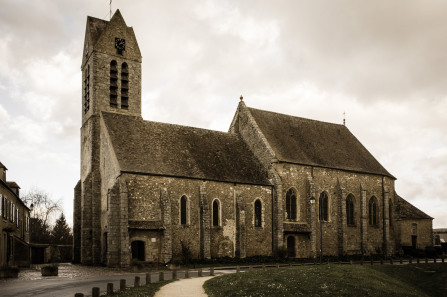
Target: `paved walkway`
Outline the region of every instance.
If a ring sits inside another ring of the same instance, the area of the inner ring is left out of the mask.
[[[182,279],[166,285],[161,288],[157,293],[156,291],[155,297],[170,297],[174,296],[191,297],[206,297],[208,296],[205,292],[203,288],[203,284],[208,280],[216,276],[206,276],[208,277],[203,277],[187,279]]]

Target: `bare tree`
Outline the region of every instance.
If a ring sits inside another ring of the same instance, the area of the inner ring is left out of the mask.
[[[31,217],[35,219],[39,219],[44,225],[49,226],[52,219],[57,217],[62,211],[59,200],[57,201],[52,200],[49,194],[41,189],[36,188],[32,188],[21,198],[28,206],[32,207]]]

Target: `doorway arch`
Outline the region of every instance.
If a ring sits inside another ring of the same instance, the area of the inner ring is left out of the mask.
[[[295,244],[295,237],[293,236],[288,236],[287,239],[287,256],[290,258],[294,258],[296,257]]]
[[[145,261],[145,243],[142,241],[136,240],[138,241],[134,241],[131,243],[132,257],[133,260],[144,261]]]

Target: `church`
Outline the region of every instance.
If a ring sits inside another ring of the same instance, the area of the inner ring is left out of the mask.
[[[102,264],[112,267],[127,267],[134,261],[166,263],[179,258],[185,248],[197,259],[228,257],[272,256],[286,252],[288,257],[313,258],[321,254],[334,256],[382,254],[391,255],[400,249],[396,225],[396,204],[398,200],[394,187],[396,178],[382,166],[344,125],[323,122],[247,107],[242,98],[227,132],[222,132],[143,120],[141,112],[141,70],[142,56],[132,27],[128,27],[118,9],[109,21],[87,17],[82,66],[82,111],[80,179],[74,190],[74,261],[86,264]]]

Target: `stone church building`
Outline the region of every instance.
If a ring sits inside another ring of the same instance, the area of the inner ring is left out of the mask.
[[[74,261],[86,264],[102,264],[125,267],[135,260],[166,263],[181,256],[182,246],[189,249],[195,258],[269,256],[286,251],[289,257],[318,257],[322,248],[323,255],[394,254],[399,248],[398,236],[394,227],[396,195],[394,188],[395,179],[368,151],[344,125],[316,121],[247,107],[241,98],[228,133],[143,120],[141,113],[141,54],[133,29],[127,26],[118,10],[109,21],[87,17],[82,67],[81,177],[75,188],[74,209]]]

